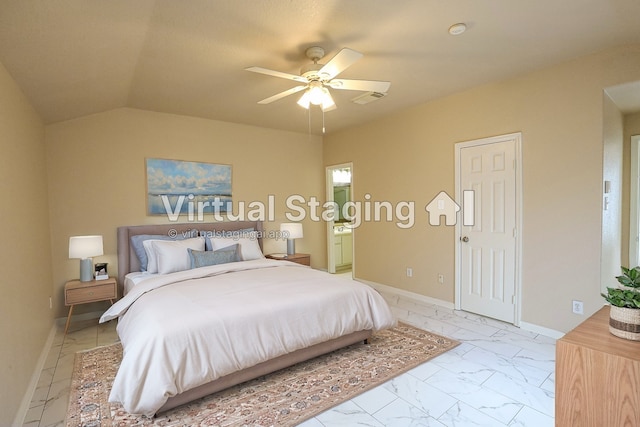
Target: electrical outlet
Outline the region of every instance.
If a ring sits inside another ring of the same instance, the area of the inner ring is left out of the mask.
[[[440,284],[444,284],[444,275],[442,274],[438,274],[438,281]]]
[[[581,301],[574,300],[572,301],[572,305],[573,309],[572,310],[574,314],[578,314],[580,315],[584,314],[583,306],[583,302]]]
[[[413,273],[412,267],[411,269],[409,266],[406,270],[406,273],[407,277],[412,277]]]

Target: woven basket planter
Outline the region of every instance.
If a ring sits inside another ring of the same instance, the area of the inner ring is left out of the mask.
[[[640,309],[637,309],[622,307],[611,306],[610,311],[609,329],[611,334],[629,340],[640,341]]]

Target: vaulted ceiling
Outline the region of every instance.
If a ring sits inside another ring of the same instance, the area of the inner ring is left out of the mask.
[[[256,102],[297,85],[292,81],[248,72],[243,69],[254,65],[297,75],[308,61],[303,52],[308,46],[322,46],[330,58],[345,46],[363,53],[364,57],[339,75],[343,78],[392,81],[388,96],[364,106],[350,101],[362,92],[332,90],[338,108],[324,115],[327,132],[364,123],[417,104],[483,84],[500,80],[614,46],[640,42],[640,1],[634,0],[248,0],[0,0],[0,59],[47,124],[120,107],[130,107],[294,131],[318,133],[323,118],[320,109],[304,110],[296,104],[299,94],[287,97],[266,106]],[[468,25],[465,34],[451,36],[446,29],[459,21]]]

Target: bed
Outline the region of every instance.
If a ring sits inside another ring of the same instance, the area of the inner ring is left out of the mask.
[[[166,268],[161,274],[141,273],[122,298],[101,317],[101,322],[118,319],[117,331],[123,346],[123,359],[113,385],[109,401],[121,403],[127,412],[151,416],[215,392],[300,362],[367,339],[375,331],[393,326],[395,321],[386,303],[378,293],[369,286],[287,261],[265,259],[262,255],[262,223],[241,221],[236,222],[131,226],[118,228],[118,284],[121,296],[129,275],[144,268]],[[231,262],[196,264],[194,268],[171,270],[176,258],[182,260],[183,252],[172,252],[187,245],[192,266],[197,257],[231,259]],[[140,261],[139,238],[156,249],[157,265],[152,266],[151,259]],[[168,243],[149,237],[166,235],[182,238],[182,242]],[[240,244],[224,246],[230,233],[244,233],[245,239],[232,238]],[[207,250],[199,251],[203,236]]]

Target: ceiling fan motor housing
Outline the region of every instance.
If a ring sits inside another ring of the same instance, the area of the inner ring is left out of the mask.
[[[312,64],[308,64],[302,67],[300,72],[302,76],[306,78],[310,81],[318,80],[322,80],[322,76],[319,73],[319,71],[325,64],[313,63]]]
[[[324,57],[325,53],[324,49],[320,47],[316,46],[315,46],[307,48],[305,52],[305,53],[308,58],[315,62],[319,60]]]
[[[300,74],[304,77],[311,81],[318,81],[316,80],[324,81],[329,79],[329,75],[322,77],[318,72],[325,65],[317,62],[324,57],[325,53],[324,49],[318,46],[314,46],[306,49],[305,53],[307,57],[313,61],[313,63],[305,65],[301,68]]]

